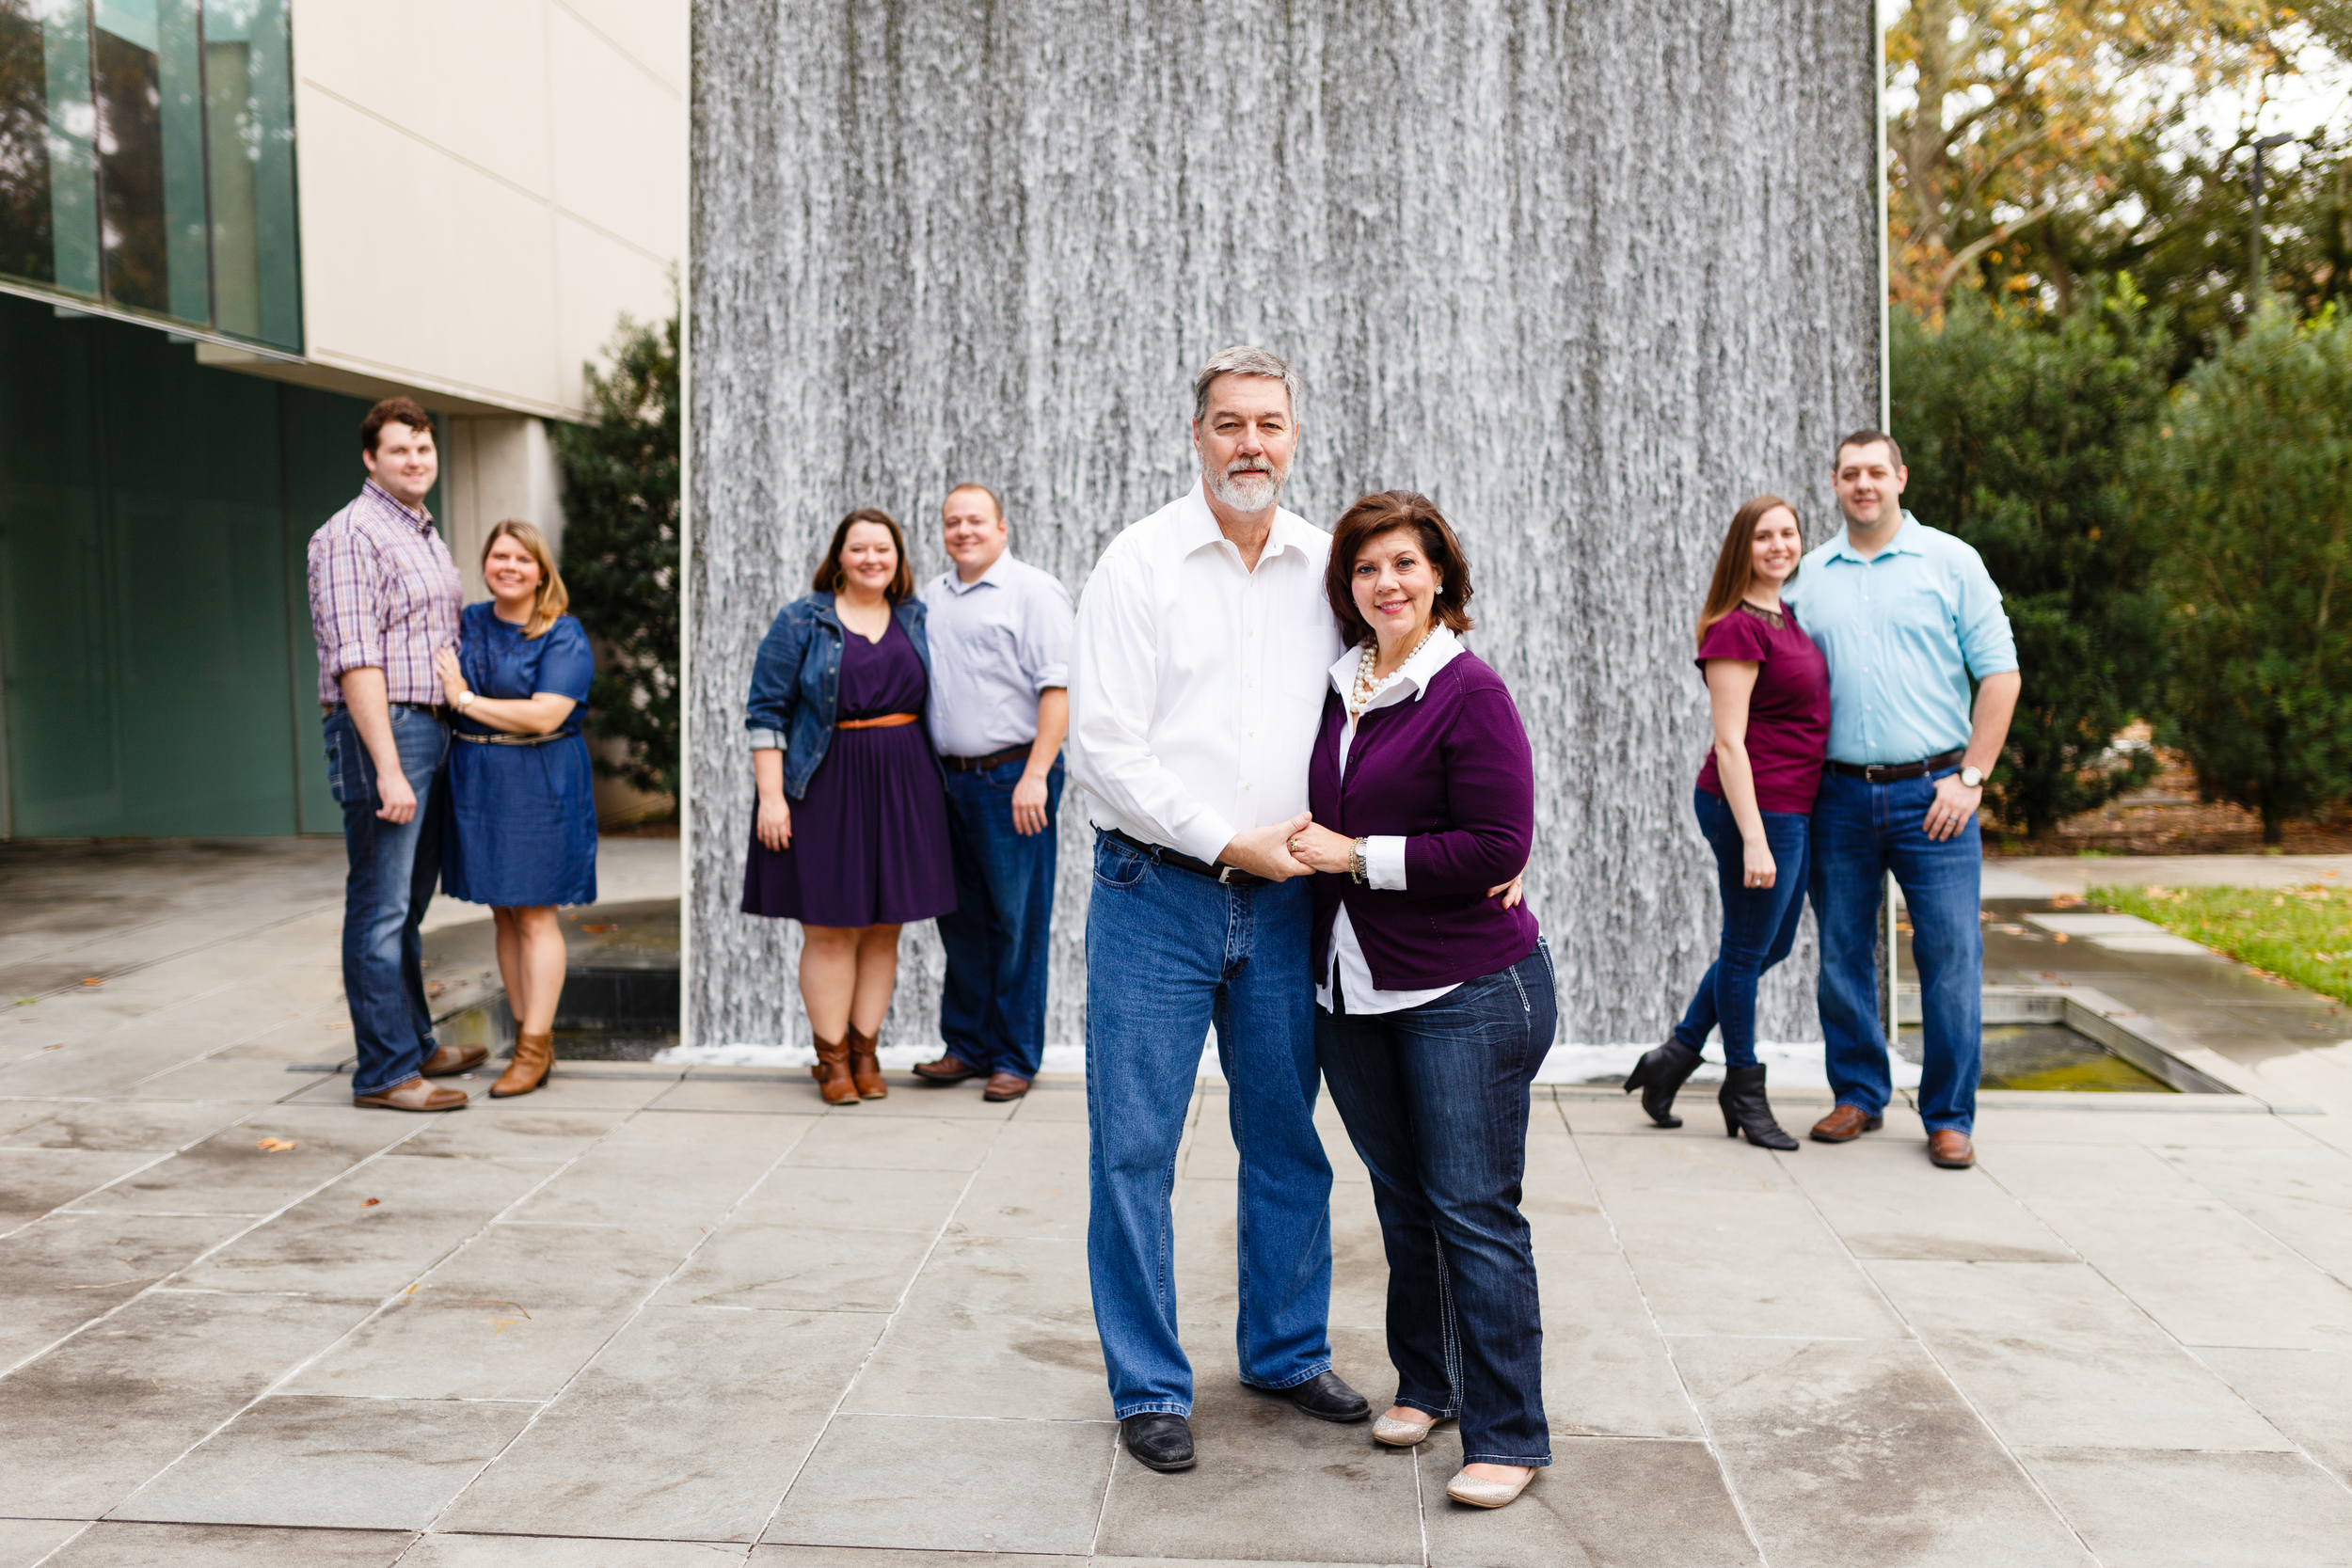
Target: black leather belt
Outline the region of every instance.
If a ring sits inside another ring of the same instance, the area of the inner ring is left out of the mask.
[[[1017,759],[1025,759],[1032,750],[1033,742],[1025,742],[983,756],[968,757],[942,754],[940,760],[948,768],[961,771],[988,769]]]
[[[509,746],[537,746],[568,738],[580,732],[563,732],[534,736],[525,736],[498,733],[481,734],[453,730],[451,736],[453,740],[480,744]]]
[[[1156,862],[1200,876],[1229,886],[1250,887],[1272,884],[1270,879],[1230,865],[1207,863],[1167,847],[1140,840],[1121,831],[1102,830],[1104,835],[1143,854]]]
[[[1826,765],[1836,773],[1876,784],[1918,778],[1936,770],[1960,763],[1965,754],[1964,748],[1954,750],[1913,763],[1896,764],[1856,765],[1831,761]]]

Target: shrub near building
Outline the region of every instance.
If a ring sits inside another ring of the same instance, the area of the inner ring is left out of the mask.
[[[2261,815],[2265,844],[2280,843],[2284,822],[2352,794],[2352,325],[2331,309],[2305,324],[2273,304],[2261,311],[2243,337],[2222,346],[2185,378],[2162,423],[2141,446],[2134,487],[2161,548],[2153,578],[2164,603],[2168,673],[2153,718],[2158,741],[2188,755],[2205,799],[2234,802]]]

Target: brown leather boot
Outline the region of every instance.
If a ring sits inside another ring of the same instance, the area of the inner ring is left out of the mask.
[[[529,1093],[543,1085],[552,1072],[552,1033],[523,1033],[517,1035],[515,1051],[506,1069],[488,1091],[492,1098],[508,1098]]]
[[[848,1045],[853,1080],[857,1093],[862,1099],[872,1100],[886,1098],[888,1091],[880,1072],[877,1054],[878,1037],[861,1034],[852,1023],[848,1030]]]
[[[827,1105],[856,1104],[860,1098],[850,1072],[849,1046],[845,1043],[816,1037],[814,1042],[818,1059],[811,1069],[812,1075],[819,1085],[822,1098]]]

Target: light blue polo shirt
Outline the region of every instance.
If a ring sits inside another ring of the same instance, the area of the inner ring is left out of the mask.
[[[1971,729],[1971,680],[2019,669],[2013,636],[1998,593],[1978,551],[1955,536],[1923,525],[1907,510],[1893,541],[1874,558],[1865,559],[1840,536],[1808,553],[1782,594],[1829,664],[1832,712],[1827,755],[1833,761],[1860,765],[1910,763],[1966,746]]]

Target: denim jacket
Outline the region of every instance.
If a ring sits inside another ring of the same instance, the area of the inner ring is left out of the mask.
[[[788,603],[777,615],[757,652],[745,719],[752,750],[774,749],[784,751],[784,789],[790,800],[803,799],[810,780],[827,753],[835,724],[844,632],[832,594],[818,592]],[[927,608],[919,597],[910,597],[893,607],[892,615],[912,641],[929,678],[930,664],[925,623]]]

